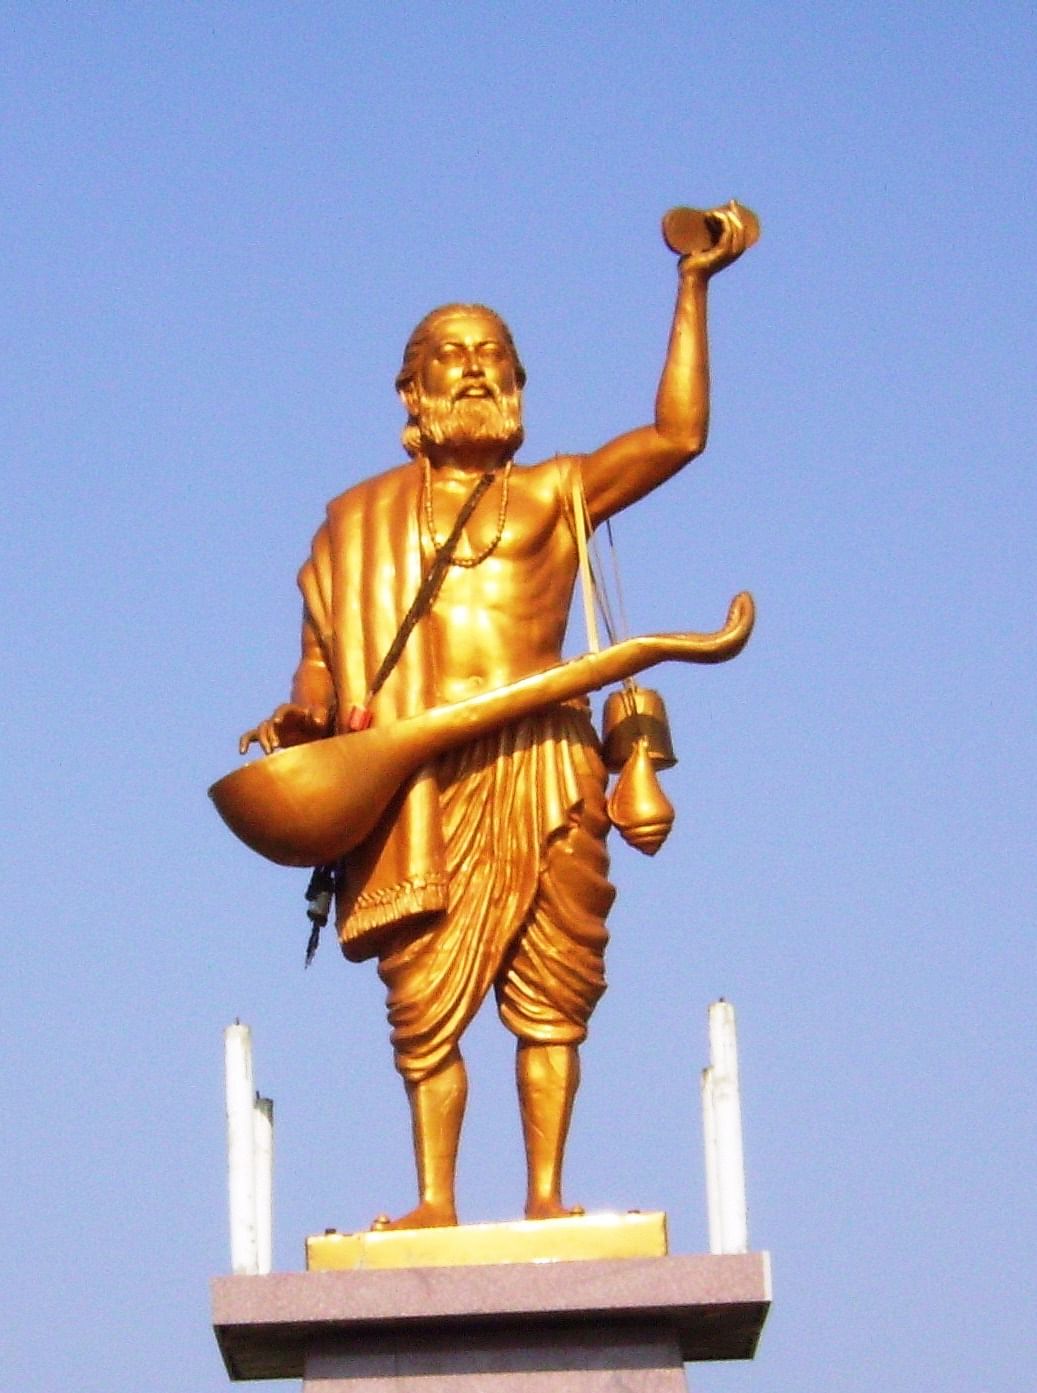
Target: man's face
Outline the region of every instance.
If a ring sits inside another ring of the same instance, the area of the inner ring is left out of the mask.
[[[513,355],[494,320],[478,314],[457,314],[437,323],[413,386],[414,399],[412,409],[424,440],[440,445],[457,445],[471,442],[511,444],[516,448],[521,439],[521,398]]]

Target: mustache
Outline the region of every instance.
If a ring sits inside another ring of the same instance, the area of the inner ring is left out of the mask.
[[[467,381],[462,381],[450,394],[451,403],[467,400],[482,401],[491,401],[500,408],[506,396],[496,384],[482,379],[472,379]]]

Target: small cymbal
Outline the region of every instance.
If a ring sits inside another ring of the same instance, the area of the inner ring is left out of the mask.
[[[720,233],[720,220],[711,212],[683,206],[670,209],[662,218],[662,235],[668,247],[677,255],[693,255],[708,251],[716,242]],[[756,215],[743,205],[735,204],[746,229],[746,249],[758,240],[760,233],[760,224]]]

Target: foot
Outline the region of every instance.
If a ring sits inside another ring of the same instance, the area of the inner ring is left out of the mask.
[[[585,1213],[584,1207],[577,1205],[567,1208],[558,1197],[544,1197],[532,1199],[526,1204],[525,1215],[526,1220],[537,1220],[576,1217],[582,1217]]]
[[[377,1232],[446,1227],[457,1226],[457,1211],[450,1205],[423,1201],[414,1209],[400,1218],[394,1220],[385,1215],[376,1216],[370,1228]]]

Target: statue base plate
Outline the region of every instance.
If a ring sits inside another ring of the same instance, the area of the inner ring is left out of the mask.
[[[349,1233],[330,1231],[306,1239],[306,1266],[309,1271],[367,1270],[467,1266],[509,1263],[663,1257],[668,1253],[665,1213],[630,1212],[574,1216],[557,1219],[471,1225],[441,1228]]]
[[[231,1380],[304,1378],[304,1393],[620,1393],[683,1393],[685,1361],[752,1359],[770,1303],[770,1271],[767,1253],[629,1258],[619,1261],[540,1262],[388,1271],[333,1271],[221,1277],[213,1282],[213,1326]]]

